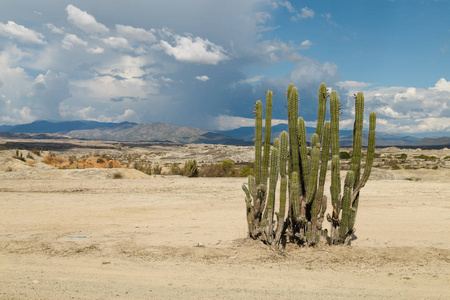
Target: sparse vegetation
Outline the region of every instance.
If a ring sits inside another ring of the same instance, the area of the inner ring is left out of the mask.
[[[342,151],[340,152],[339,153],[339,158],[342,159],[346,160],[351,159],[351,154],[350,156],[349,152]]]
[[[123,178],[123,174],[121,172],[117,171],[112,174],[112,179],[121,179]]]
[[[418,177],[406,177],[405,180],[412,181],[419,181],[422,179]]]
[[[18,149],[16,149],[15,151],[15,155],[14,153],[13,158],[20,160],[24,162],[26,161],[26,160],[23,156],[22,152]]]
[[[199,176],[199,172],[196,160],[194,159],[195,160],[190,160],[185,163],[184,168],[184,175],[190,177],[197,177]]]

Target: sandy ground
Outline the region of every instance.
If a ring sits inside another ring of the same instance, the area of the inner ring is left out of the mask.
[[[409,170],[391,171],[376,169],[362,192],[356,225],[358,238],[350,247],[321,245],[315,248],[299,248],[289,244],[284,254],[275,253],[259,242],[247,239],[244,197],[241,187],[244,178],[189,178],[178,176],[148,176],[134,170],[121,170],[124,179],[110,179],[114,169],[90,170],[59,170],[39,164],[29,167],[4,156],[0,163],[14,165],[14,172],[0,172],[0,299],[270,299],[413,299],[450,299],[450,241],[447,236],[450,225],[450,170]],[[416,182],[405,178],[421,178]]]

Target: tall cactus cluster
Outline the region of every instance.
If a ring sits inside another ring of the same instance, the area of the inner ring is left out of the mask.
[[[318,100],[318,114],[316,131],[312,136],[308,148],[304,118],[298,117],[299,105],[299,97],[297,88],[290,84],[287,91],[287,106],[288,132],[283,131],[279,138],[275,139],[271,149],[271,119],[273,96],[272,91],[267,91],[265,114],[264,145],[262,124],[263,120],[263,103],[258,100],[255,105],[255,176],[248,176],[248,182],[243,187],[245,195],[249,235],[254,239],[260,239],[275,249],[281,249],[288,241],[302,245],[314,245],[322,241],[334,244],[341,244],[349,242],[355,230],[354,226],[359,202],[359,194],[369,178],[373,162],[375,147],[375,133],[376,115],[373,111],[370,115],[368,144],[364,171],[361,173],[362,139],[364,108],[364,97],[362,93],[355,94],[355,118],[353,134],[353,149],[350,169],[347,173],[343,187],[341,187],[339,152],[339,118],[342,107],[336,91],[328,94],[326,86],[323,82],[319,87]],[[327,207],[327,198],[324,194],[324,187],[330,158],[331,188],[331,213],[326,216],[331,225],[330,233],[322,227]],[[330,121],[325,122],[328,98],[330,98]],[[276,199],[280,204],[276,210]],[[277,186],[280,191],[277,198]]]

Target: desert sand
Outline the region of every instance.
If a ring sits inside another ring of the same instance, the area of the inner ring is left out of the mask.
[[[331,246],[323,244],[313,248],[302,248],[289,244],[283,253],[276,253],[260,242],[247,238],[244,196],[241,186],[246,178],[189,178],[180,176],[148,175],[133,169],[120,169],[123,179],[112,179],[112,174],[119,169],[58,170],[41,162],[39,158],[32,164],[12,159],[13,149],[0,152],[0,298],[5,299],[285,299],[415,299],[450,299],[450,241],[448,237],[450,226],[450,168],[444,166],[438,169],[390,170],[375,168],[371,178],[362,192],[356,225],[356,238],[350,246]],[[159,151],[133,148],[129,150],[152,157],[161,163],[172,161],[181,162],[192,157],[208,162],[228,158],[238,161],[250,161],[252,148],[197,145],[171,148]],[[60,155],[79,155],[87,149],[63,150]],[[439,151],[440,156],[450,155],[448,149]],[[325,220],[324,227],[330,228]]]

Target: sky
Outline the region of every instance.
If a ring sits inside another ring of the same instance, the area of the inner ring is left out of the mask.
[[[314,126],[317,119],[317,94],[320,83],[325,82],[330,91],[336,90],[343,105],[340,128],[349,129],[353,126],[354,93],[361,91],[365,94],[365,120],[371,111],[377,112],[377,130],[384,132],[429,135],[438,134],[450,136],[450,23],[448,19],[450,1],[446,0],[323,0],[189,0],[110,0],[106,1],[58,0],[0,0],[0,124],[20,124],[40,120],[62,121],[73,120],[92,120],[106,122],[163,122],[181,126],[193,126],[210,130],[226,130],[253,125],[253,107],[257,100],[265,101],[265,90],[274,90],[273,124],[284,123],[287,117],[285,92],[289,83],[294,83],[300,94],[300,114],[309,126]]]

